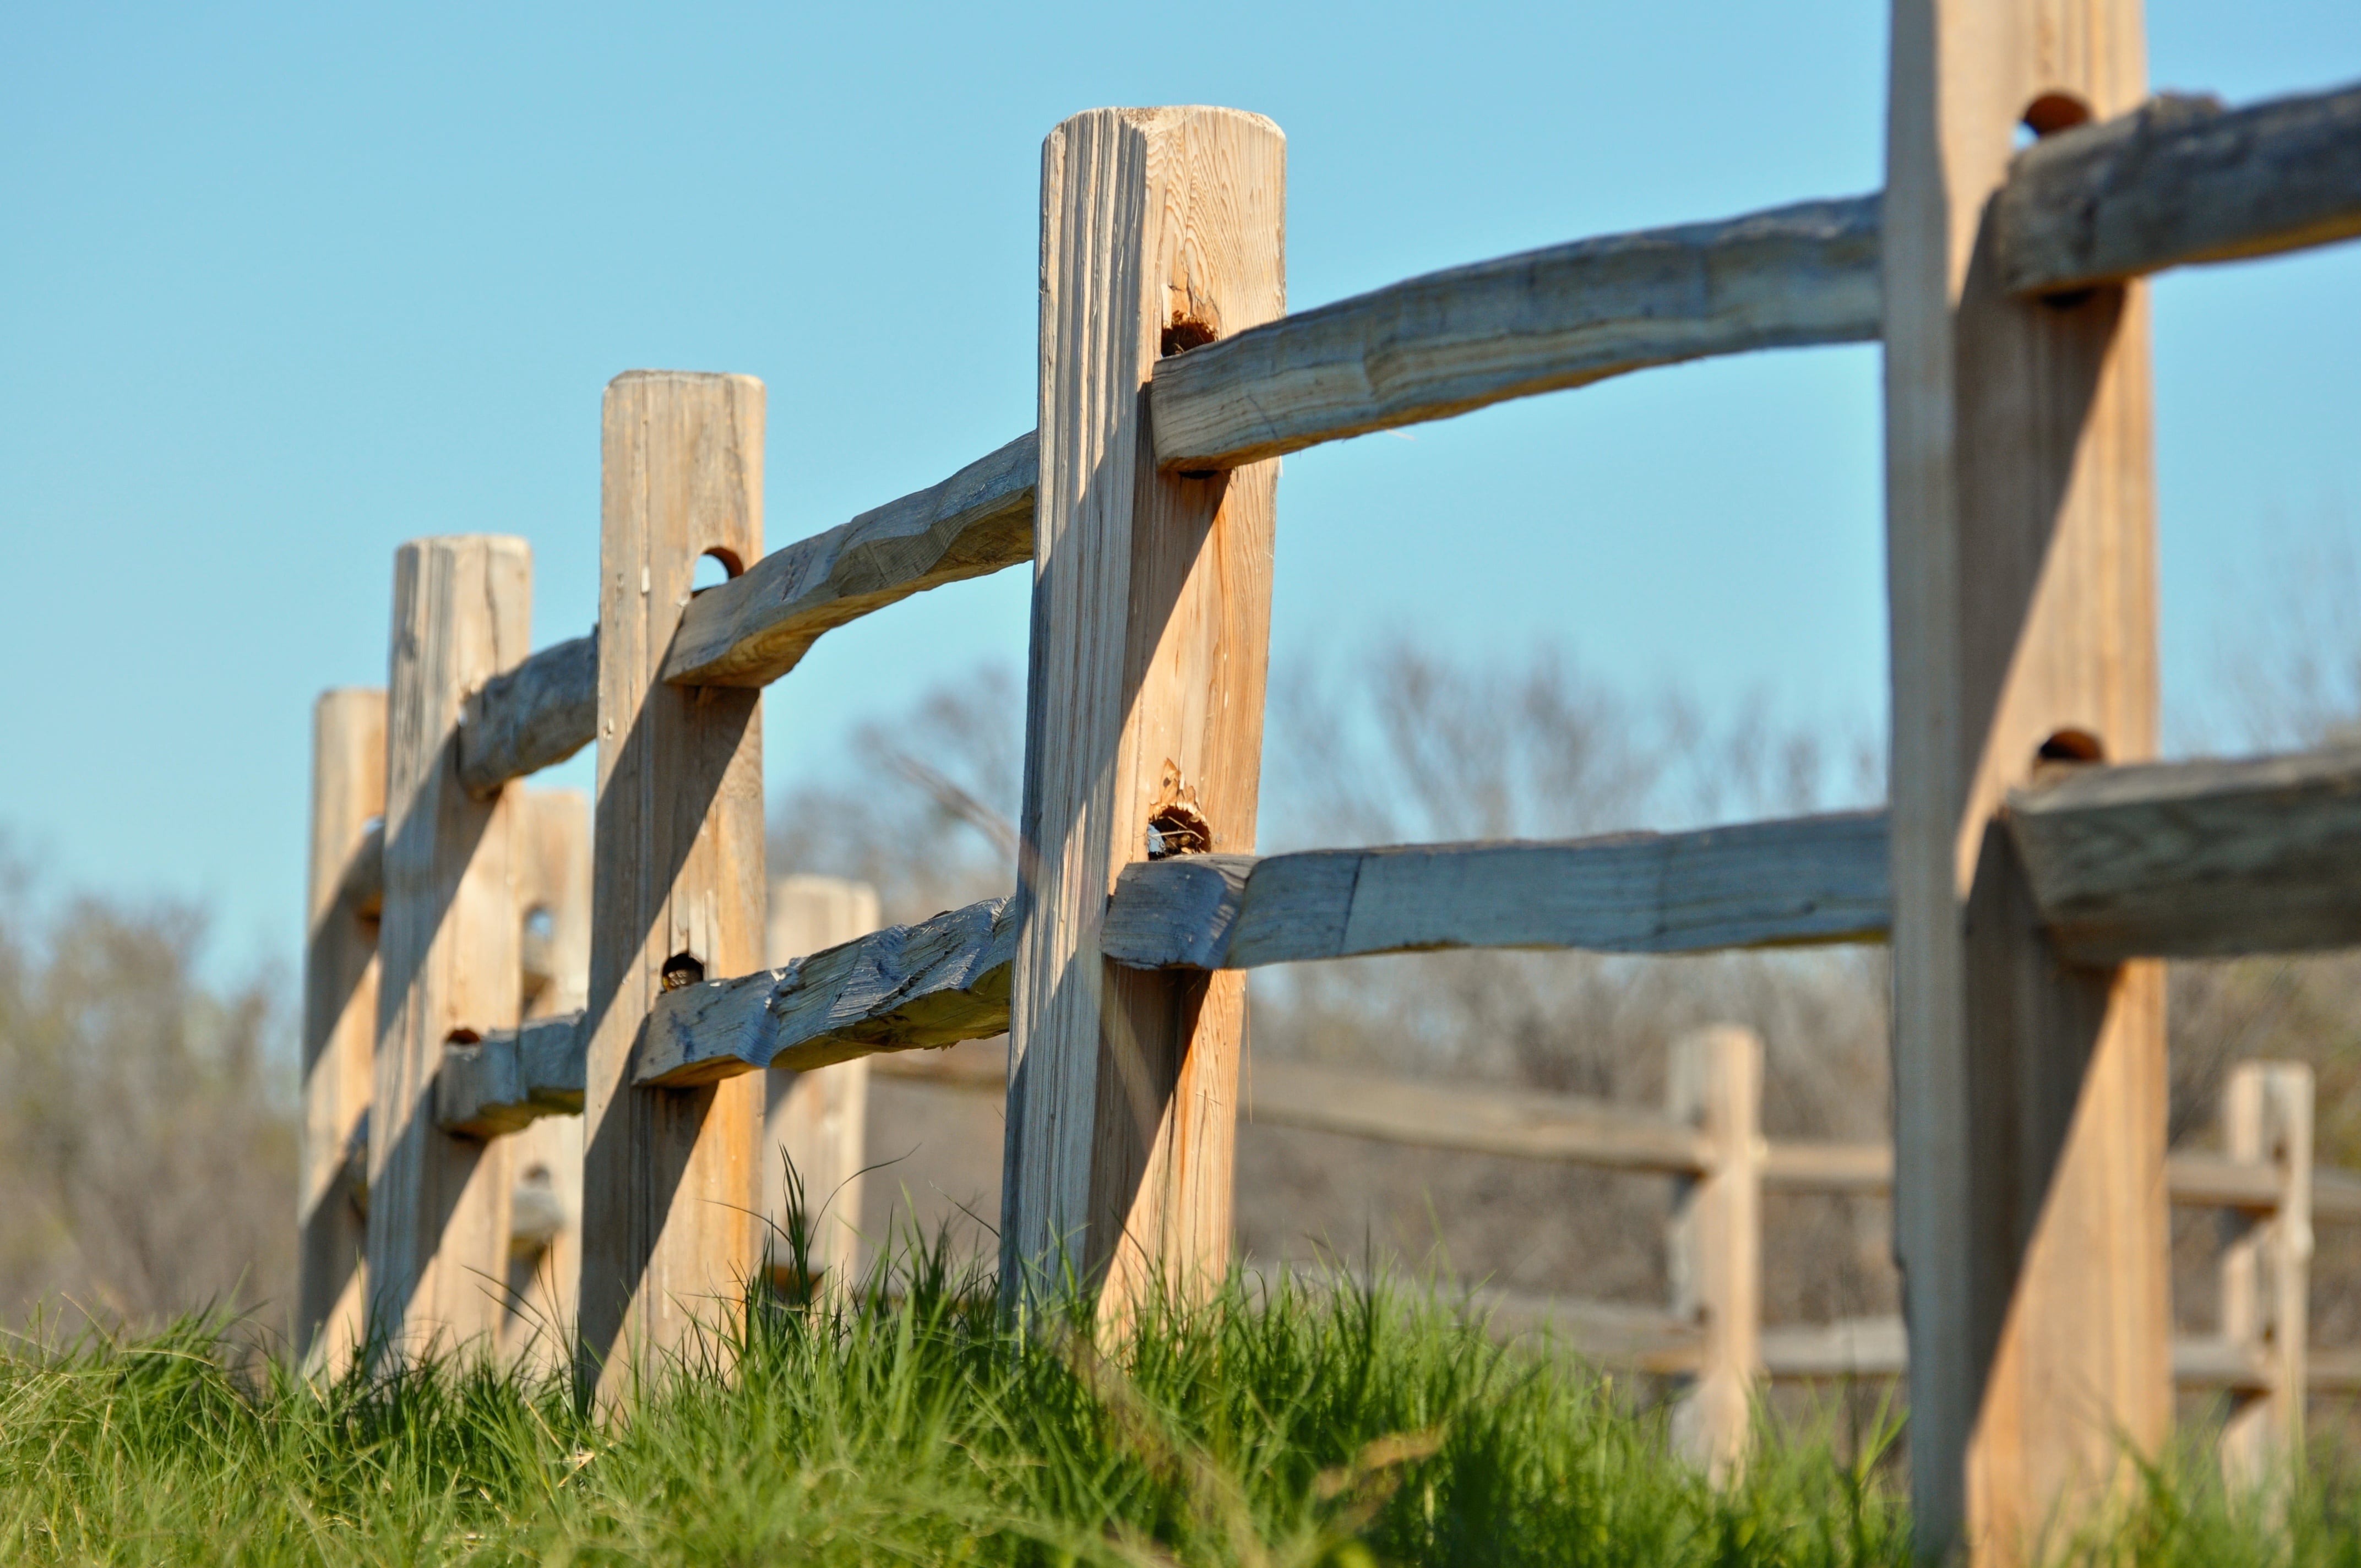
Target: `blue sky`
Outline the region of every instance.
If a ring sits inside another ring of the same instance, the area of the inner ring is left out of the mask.
[[[536,642],[578,634],[595,615],[599,389],[632,366],[748,371],[770,386],[767,530],[772,548],[936,479],[1032,423],[1038,143],[1061,115],[1103,104],[1216,102],[1268,113],[1290,134],[1290,298],[1305,307],[1438,267],[1606,231],[1713,217],[1879,183],[1886,19],[1874,3],[1294,6],[14,6],[0,24],[0,828],[57,883],[208,900],[228,954],[292,962],[298,948],[310,702],[322,686],[382,682],[393,548],[423,532],[514,532],[534,544]],[[1281,484],[1275,645],[1280,660],[1410,633],[1468,659],[1557,642],[1600,677],[1854,729],[1878,722],[1885,685],[1876,350],[1854,346],[1676,367],[1290,457]],[[2212,704],[2224,641],[2268,610],[2268,564],[2361,527],[2361,247],[2164,280],[2157,288],[2167,696],[2176,716]],[[839,765],[846,728],[983,656],[1022,661],[1027,584],[1012,574],[928,596],[833,636],[767,699],[772,786]],[[2361,9],[2337,3],[2158,1],[2149,11],[2153,80],[2245,99],[2361,80]]]

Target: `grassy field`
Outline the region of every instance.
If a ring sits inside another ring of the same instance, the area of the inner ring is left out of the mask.
[[[1451,1311],[1378,1293],[1287,1285],[1232,1292],[1206,1311],[1159,1317],[1107,1352],[1071,1332],[1011,1337],[997,1326],[985,1281],[952,1278],[919,1253],[894,1296],[832,1307],[764,1305],[731,1350],[733,1375],[685,1364],[613,1422],[585,1418],[566,1385],[449,1363],[314,1388],[261,1359],[240,1370],[217,1323],[192,1322],[156,1337],[19,1349],[0,1360],[0,1557],[10,1563],[463,1563],[1233,1564],[1855,1564],[1908,1561],[1907,1514],[1872,1441],[1857,1464],[1794,1434],[1770,1440],[1741,1484],[1719,1492],[1664,1455],[1662,1426],[1621,1387],[1535,1341],[1503,1346]],[[2273,1530],[2208,1486],[2163,1475],[2084,1560],[2165,1563],[2361,1563],[2361,1506],[2334,1486],[2301,1487]]]

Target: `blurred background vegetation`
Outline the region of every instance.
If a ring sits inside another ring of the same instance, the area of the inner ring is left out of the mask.
[[[264,1339],[283,1335],[292,1288],[296,1061],[291,969],[218,978],[202,908],[98,900],[48,884],[22,848],[0,846],[0,1313],[147,1325],[196,1306],[241,1310]],[[1876,803],[1884,795],[1881,734],[1781,726],[1768,703],[1715,716],[1675,691],[1635,692],[1602,685],[1557,647],[1482,663],[1455,661],[1407,639],[1276,671],[1267,734],[1264,849],[1664,828]],[[1765,1116],[1770,1135],[1872,1138],[1887,1132],[1886,973],[1882,948],[1664,959],[1528,953],[1447,953],[1259,971],[1251,985],[1250,1058],[1367,1065],[1372,1071],[1661,1103],[1665,1045],[1692,1025],[1732,1020],[1758,1030],[1768,1047]],[[1668,1182],[1249,1125],[1240,1138],[1238,1225],[1247,1261],[1393,1258],[1521,1292],[1661,1302]],[[1022,688],[1016,672],[983,666],[858,729],[837,773],[785,787],[772,804],[771,869],[858,877],[879,887],[887,920],[905,921],[1008,890],[1022,753]],[[2361,953],[2175,965],[2172,979],[2173,1140],[2210,1141],[2222,1074],[2241,1058],[2303,1059],[2318,1072],[2321,1159],[2361,1168]],[[2232,753],[2361,740],[2361,574],[2350,547],[2287,562],[2268,592],[2285,609],[2224,655],[2208,708],[2174,717],[2173,751]],[[996,1209],[1000,1107],[994,1098],[881,1078],[873,1091],[866,1234],[879,1236],[896,1210],[981,1249]],[[1776,1323],[1894,1310],[1883,1201],[1773,1196],[1766,1205],[1766,1317]],[[2323,1344],[2361,1337],[2361,1238],[2325,1229],[2316,1266],[2313,1320]],[[2178,1311],[2191,1328],[2211,1321],[2211,1220],[2183,1215]]]

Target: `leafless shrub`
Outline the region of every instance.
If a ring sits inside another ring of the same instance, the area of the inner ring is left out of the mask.
[[[21,1322],[35,1310],[134,1325],[210,1306],[262,1310],[258,1321],[273,1330],[292,1293],[296,1123],[278,980],[265,975],[218,992],[197,973],[205,923],[185,905],[133,906],[87,896],[45,911],[18,871],[0,894],[0,1285],[9,1320]]]

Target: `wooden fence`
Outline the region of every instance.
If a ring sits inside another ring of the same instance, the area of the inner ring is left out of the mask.
[[[606,389],[597,628],[527,657],[530,554],[513,538],[425,538],[399,552],[386,692],[331,694],[319,710],[307,989],[303,1321],[330,1346],[350,1341],[356,1308],[385,1350],[497,1334],[516,1150],[483,1128],[578,1094],[582,1128],[578,1375],[605,1401],[714,1321],[761,1261],[763,1069],[796,1069],[1009,1032],[1001,1281],[1012,1315],[1071,1277],[1118,1321],[1154,1273],[1192,1289],[1226,1264],[1243,974],[1257,964],[1455,946],[1572,946],[1630,953],[1883,939],[1894,947],[1897,1249],[1905,1266],[1913,1495],[1920,1540],[2006,1562],[2125,1483],[2125,1447],[2160,1443],[2170,1415],[2161,957],[2343,946],[2361,938],[2361,753],[2156,764],[2153,468],[2145,274],[2361,234],[2361,88],[2228,110],[2208,100],[2146,100],[2138,0],[1896,0],[1884,191],[1484,261],[1290,316],[1283,300],[1284,139],[1267,119],[1224,109],[1094,110],[1059,125],[1043,148],[1038,428],[928,489],[765,554],[763,387],[747,377],[630,371]],[[1444,845],[1254,857],[1278,455],[1709,354],[1870,340],[1883,344],[1893,692],[1891,811],[1571,843]],[[1019,894],[765,969],[759,694],[829,630],[933,586],[1031,561],[1034,583]],[[519,991],[521,777],[597,741],[587,989],[578,1015],[526,1019]],[[513,1060],[512,1096],[454,1106],[440,1078],[467,1055]],[[365,1103],[367,1224],[342,1200]],[[696,563],[711,555],[730,580],[693,594]]]
[[[1671,1178],[1679,1185],[1665,1248],[1673,1300],[1662,1310],[1476,1288],[1470,1303],[1502,1329],[1548,1328],[1563,1343],[1602,1362],[1687,1379],[1675,1430],[1690,1456],[1719,1471],[1741,1454],[1751,1433],[1751,1397],[1764,1380],[1901,1376],[1906,1369],[1906,1337],[1899,1317],[1772,1326],[1762,1323],[1762,1193],[1890,1198],[1894,1155],[1889,1144],[1764,1139],[1759,1121],[1763,1048],[1750,1030],[1724,1025],[1674,1042],[1664,1115],[1581,1097],[1377,1077],[1331,1067],[1258,1059],[1246,1073],[1240,1102],[1246,1121],[1398,1144]],[[2312,1225],[2361,1223],[2361,1172],[2312,1166],[2312,1080],[2307,1066],[2251,1061],[2234,1068],[2222,1101],[2222,1153],[2176,1153],[2165,1168],[2172,1203],[2220,1211],[2224,1223],[2217,1332],[2173,1342],[2173,1376],[2180,1387],[2221,1392],[2232,1406],[2222,1441],[2224,1465],[2237,1477],[2258,1476],[2301,1449],[2307,1390],[2361,1395],[2361,1350],[2312,1351],[2306,1343]],[[878,1060],[894,1077],[990,1094],[1004,1090],[1002,1072],[952,1058],[901,1056]]]

